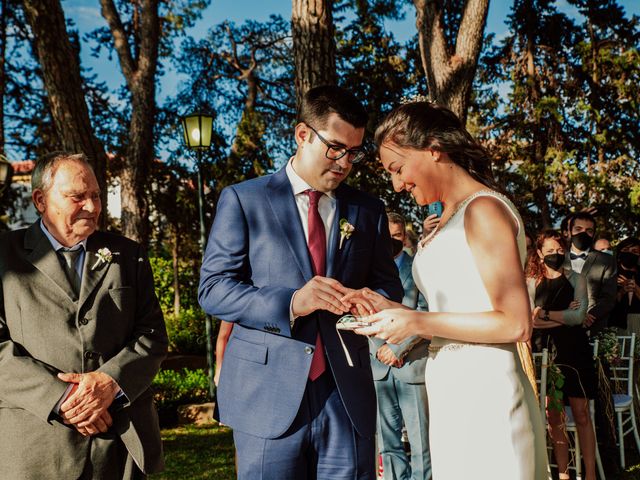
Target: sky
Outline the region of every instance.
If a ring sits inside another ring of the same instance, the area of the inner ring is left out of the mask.
[[[188,33],[195,38],[202,38],[208,29],[226,20],[239,24],[248,19],[266,22],[271,14],[277,14],[290,19],[291,11],[291,0],[211,0],[211,4],[203,13],[203,17]],[[63,5],[65,14],[68,18],[73,19],[82,34],[107,24],[101,16],[98,0],[64,0]],[[111,89],[115,89],[124,82],[114,53],[111,63],[106,59],[104,53],[99,60],[90,56],[89,48],[85,47],[82,53],[82,66],[92,68],[98,75],[99,79],[105,81]],[[513,0],[491,0],[489,10],[486,33],[495,33],[497,41],[507,34],[506,22]],[[411,2],[406,0],[405,20],[397,22],[389,22],[387,26],[399,41],[405,41],[415,34],[415,10]],[[165,98],[176,94],[181,79],[169,68],[166,75],[162,77],[158,97],[158,103],[162,103]],[[620,0],[629,17],[633,14],[640,15],[640,0]],[[567,4],[566,0],[560,0],[556,2],[560,10],[577,16],[577,10]]]

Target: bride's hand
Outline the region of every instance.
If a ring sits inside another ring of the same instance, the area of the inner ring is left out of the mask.
[[[363,310],[366,310],[365,316],[367,314],[371,315],[382,310],[396,308],[403,308],[402,303],[393,302],[382,295],[366,287],[359,290],[353,290],[340,299],[345,303],[350,303],[357,309],[360,316],[363,315]]]
[[[372,336],[382,339],[389,343],[399,344],[411,336],[416,335],[414,323],[414,310],[403,308],[392,308],[383,310],[368,317],[361,319],[372,324],[366,327],[361,328],[354,330],[358,334]]]

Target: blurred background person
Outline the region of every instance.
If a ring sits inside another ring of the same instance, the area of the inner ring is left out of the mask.
[[[613,250],[612,250],[610,241],[607,238],[601,237],[594,242],[594,250],[609,254],[613,254]]]
[[[572,271],[565,276],[563,267],[566,250],[564,240],[559,232],[549,229],[538,236],[535,246],[535,254],[531,255],[527,267],[527,284],[531,301],[535,343],[541,343],[536,349],[548,348],[565,379],[562,389],[565,404],[570,405],[577,428],[585,466],[586,480],[595,480],[595,435],[589,412],[589,400],[596,397],[596,378],[589,339],[582,325],[586,316],[588,302],[586,278]],[[547,414],[552,442],[560,479],[569,479],[568,468],[569,454],[564,409],[548,408]]]
[[[616,249],[617,269],[618,267],[616,301],[612,317],[612,325],[621,329],[623,334],[628,334],[635,333],[640,336],[640,268],[639,264],[640,254],[640,239],[633,237],[628,237],[620,242]]]
[[[419,336],[413,336],[399,344],[392,344],[375,337],[369,337],[372,370],[376,392],[378,409],[377,430],[379,451],[382,456],[384,475],[385,480],[425,480],[431,478],[431,467],[428,436],[428,411],[424,372],[427,358],[429,341]],[[408,231],[404,217],[397,213],[392,212],[387,214],[392,243],[392,253],[397,266],[404,291],[403,304],[413,309],[427,310],[426,304],[415,283],[412,274],[413,258],[403,249]],[[406,429],[411,455],[407,455],[402,441],[403,423]]]
[[[580,274],[586,278],[589,303],[587,309],[587,316],[584,323],[592,335],[601,331],[607,326],[609,317],[615,304],[616,286],[616,267],[614,258],[610,255],[594,250],[593,246],[596,230],[596,222],[592,214],[587,212],[578,212],[571,215],[567,220],[567,230],[571,247],[566,256],[564,268]]]

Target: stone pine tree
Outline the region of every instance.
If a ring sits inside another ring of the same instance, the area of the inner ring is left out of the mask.
[[[66,150],[85,153],[94,170],[101,189],[103,206],[106,207],[106,155],[103,146],[94,133],[83,91],[83,86],[77,49],[75,51],[67,31],[64,14],[59,0],[23,0],[24,11],[33,35],[34,48],[41,68],[44,85],[47,92],[49,105],[58,137],[62,148]],[[101,217],[104,224],[106,215]]]
[[[155,91],[155,80],[157,69],[160,38],[160,19],[158,11],[158,0],[144,0],[127,5],[133,10],[132,19],[127,29],[113,0],[100,0],[103,16],[107,21],[130,97],[131,111],[128,140],[120,172],[122,213],[121,222],[122,233],[128,237],[146,244],[148,240],[148,205],[145,190],[145,186],[155,154],[153,133],[156,112]]]
[[[446,105],[464,121],[468,110],[472,86],[482,45],[489,4],[489,0],[414,0],[416,12],[416,20],[422,64],[427,80],[429,98],[440,103]]]
[[[305,93],[312,87],[324,84],[336,84],[335,35],[335,28],[333,18],[333,0],[292,0],[292,20],[293,54],[295,66],[295,79],[296,105],[300,105],[301,100]]]

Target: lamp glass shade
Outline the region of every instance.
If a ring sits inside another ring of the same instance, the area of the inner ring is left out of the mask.
[[[182,118],[183,132],[185,143],[189,148],[207,148],[211,146],[212,130],[212,125],[213,121],[212,116],[204,114],[195,113]]]

